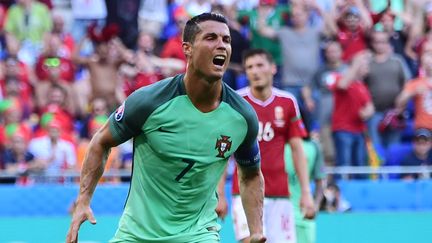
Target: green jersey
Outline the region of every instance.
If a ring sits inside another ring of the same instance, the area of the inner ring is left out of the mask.
[[[285,147],[285,167],[288,174],[288,182],[290,193],[290,200],[292,201],[295,214],[295,219],[296,225],[304,225],[306,226],[313,221],[305,219],[301,211],[300,205],[301,189],[295,169],[293,164],[291,150],[290,146],[287,144]],[[323,157],[319,146],[316,142],[312,141],[303,141],[303,146],[305,154],[307,159],[308,169],[308,173],[310,180],[323,179],[325,178]]]
[[[120,220],[119,227],[112,242],[219,242],[217,218],[215,211],[217,200],[216,187],[225,168],[228,159],[233,153],[239,166],[258,167],[260,160],[259,151],[256,139],[258,130],[258,123],[256,115],[251,106],[223,82],[221,102],[217,109],[205,114],[196,108],[186,94],[182,74],[140,89],[131,94],[110,118],[110,130],[115,140],[121,143],[133,137],[134,150],[132,178],[129,193],[123,214]]]

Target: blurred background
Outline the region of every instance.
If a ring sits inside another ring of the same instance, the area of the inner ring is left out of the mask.
[[[242,52],[250,48],[264,48],[272,54],[278,67],[274,82],[275,87],[291,92],[297,99],[311,138],[320,145],[325,167],[324,196],[317,219],[317,243],[390,242],[429,242],[432,205],[432,1],[425,0],[172,0],[0,0],[0,230],[0,242],[63,242],[68,228],[70,211],[77,193],[82,160],[90,139],[122,101],[135,90],[184,71],[186,62],[181,46],[181,32],[188,18],[204,12],[217,11],[227,16],[232,38],[233,55],[223,80],[234,89],[240,89],[248,84],[242,65]],[[114,233],[128,192],[132,159],[132,145],[129,141],[113,149],[106,166],[105,177],[101,180],[92,205],[99,223],[95,226],[85,225],[80,233],[80,242],[107,242]],[[362,82],[366,87],[374,108],[361,124],[347,122],[342,119],[351,116],[349,102],[355,102],[334,92],[333,85],[342,79]],[[230,217],[222,221],[222,243],[234,242],[232,221]],[[231,163],[225,192],[230,198],[232,169]],[[267,35],[270,29],[277,35]]]

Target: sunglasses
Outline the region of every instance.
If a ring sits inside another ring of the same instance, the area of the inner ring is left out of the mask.
[[[59,67],[60,65],[60,59],[58,58],[46,58],[44,61],[44,65],[48,67]]]

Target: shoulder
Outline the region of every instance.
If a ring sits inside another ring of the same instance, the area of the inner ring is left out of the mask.
[[[280,104],[285,104],[292,105],[296,107],[296,109],[298,109],[298,105],[297,100],[293,94],[289,92],[275,88],[274,87],[272,91],[275,98],[274,102]]]
[[[239,95],[243,97],[245,97],[249,94],[250,90],[249,86],[246,86],[246,87],[236,90],[235,92]]]
[[[128,108],[137,108],[147,110],[153,110],[162,104],[170,100],[180,93],[180,83],[182,76],[178,75],[178,76],[167,78],[155,83],[148,86],[143,87],[135,91],[127,98],[125,103]]]
[[[224,101],[225,102],[244,117],[248,122],[252,121],[256,122],[257,118],[256,114],[253,108],[242,96],[246,96],[247,92],[246,88],[237,91],[237,92],[232,89],[227,85],[224,82],[224,91],[225,93],[223,102]]]

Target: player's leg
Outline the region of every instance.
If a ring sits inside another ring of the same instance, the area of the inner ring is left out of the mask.
[[[277,242],[292,243],[296,243],[296,231],[294,217],[294,211],[291,203],[289,199],[285,198],[264,198],[266,199],[264,216],[265,234],[267,238],[267,242]]]
[[[232,197],[232,207],[231,211],[233,222],[235,236],[236,240],[244,243],[248,243],[249,241],[249,235],[250,235],[247,222],[246,215],[245,215],[241,200],[241,197],[237,195]]]

